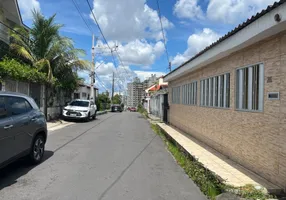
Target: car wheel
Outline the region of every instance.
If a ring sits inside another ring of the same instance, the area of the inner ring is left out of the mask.
[[[96,111],[92,118],[93,120],[96,119]]]
[[[88,115],[85,120],[87,122],[91,121],[90,120],[90,113],[88,113]]]
[[[41,162],[43,158],[45,150],[45,140],[43,136],[41,135],[37,135],[34,140],[32,146],[32,148],[30,154],[30,159],[33,164],[37,164]]]

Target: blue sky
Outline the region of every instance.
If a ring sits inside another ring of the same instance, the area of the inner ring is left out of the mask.
[[[109,51],[104,43],[95,23],[92,16],[86,0],[74,0],[79,7],[80,11],[98,39],[96,47],[96,67],[99,66],[96,70],[98,77],[96,81],[96,85],[102,91],[111,89],[111,75],[114,71],[116,75],[116,90],[121,91],[125,89],[127,84],[132,78],[137,76],[142,80],[147,77],[152,73],[156,73],[158,76],[168,73],[167,67],[168,65],[164,48],[157,10],[157,4],[156,0],[89,0],[95,15],[111,47],[118,46],[117,50],[120,55],[122,62],[122,66],[117,57],[114,65]],[[267,5],[274,3],[274,0],[159,0],[160,7],[163,25],[167,41],[167,47],[173,69],[225,34],[247,18],[267,7]],[[23,20],[26,25],[30,26],[32,23],[31,9],[36,9],[41,11],[43,15],[48,17],[56,13],[56,22],[65,25],[61,32],[64,35],[73,39],[77,48],[84,49],[87,54],[83,59],[91,60],[91,33],[81,18],[72,0],[18,0]],[[88,72],[81,72],[78,74],[88,81]]]

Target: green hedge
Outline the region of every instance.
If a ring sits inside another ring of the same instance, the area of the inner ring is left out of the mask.
[[[8,78],[15,80],[25,81],[39,83],[48,83],[47,77],[45,73],[39,72],[36,68],[32,68],[31,66],[23,64],[13,59],[9,59],[5,58],[4,60],[0,61],[0,80],[2,80]]]

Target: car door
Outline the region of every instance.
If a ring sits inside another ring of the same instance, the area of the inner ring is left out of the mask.
[[[95,107],[93,102],[91,100],[90,105],[90,111],[91,115],[94,115],[95,113]]]
[[[32,107],[28,108],[26,104],[29,104],[25,98],[21,97],[17,97],[11,96],[12,97],[8,97],[8,105],[12,120],[13,120],[13,124],[14,126],[12,130],[12,133],[15,137],[15,148],[16,154],[19,154],[30,148],[29,144],[30,144],[31,133],[30,132],[31,129],[29,128],[31,121],[30,112],[32,112]]]
[[[6,161],[15,155],[14,148],[13,149],[14,143],[14,136],[12,133],[13,126],[13,122],[11,118],[7,109],[7,98],[4,96],[0,96],[0,164]]]

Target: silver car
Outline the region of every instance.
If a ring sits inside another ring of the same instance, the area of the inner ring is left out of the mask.
[[[23,156],[28,156],[32,163],[36,164],[40,163],[44,155],[45,148],[45,144],[47,139],[47,127],[45,117],[38,107],[34,100],[30,97],[22,94],[16,93],[4,92],[0,92],[0,168]]]

